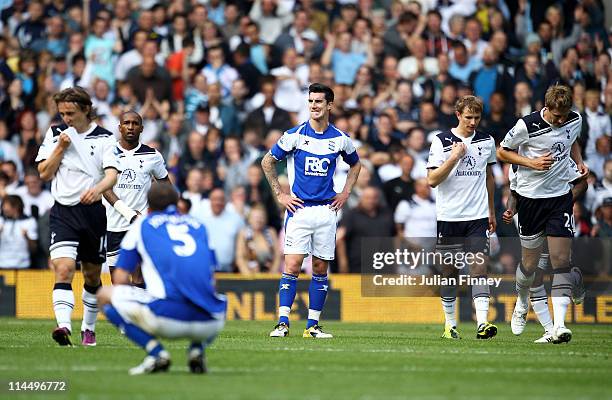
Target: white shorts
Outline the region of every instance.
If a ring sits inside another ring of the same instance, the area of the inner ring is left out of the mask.
[[[307,206],[299,209],[293,214],[286,212],[285,223],[285,231],[284,254],[312,254],[313,256],[323,260],[333,260],[335,256],[335,243],[337,223],[336,212],[332,210],[330,205]]]
[[[153,336],[172,339],[185,338],[195,341],[199,341],[208,344],[212,342],[224,326],[225,319],[191,320],[178,319],[159,315],[148,306],[152,303],[158,303],[166,300],[152,297],[145,289],[126,285],[115,285],[113,289],[111,303],[126,322],[135,324]]]

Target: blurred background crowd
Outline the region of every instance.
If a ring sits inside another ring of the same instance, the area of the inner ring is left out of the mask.
[[[283,218],[258,163],[285,130],[308,118],[307,87],[315,81],[331,86],[336,93],[331,122],[352,136],[364,166],[351,196],[340,216],[334,272],[359,272],[361,240],[371,236],[436,237],[435,194],[424,180],[430,139],[441,130],[457,126],[454,104],[459,95],[474,94],[484,99],[485,109],[479,129],[492,135],[498,143],[519,118],[541,108],[546,87],[557,82],[573,87],[575,110],[583,115],[584,127],[579,139],[590,171],[588,192],[575,204],[573,224],[579,237],[610,237],[612,233],[612,161],[610,157],[612,101],[612,23],[601,0],[361,0],[357,1],[269,0],[241,1],[201,0],[59,0],[0,0],[0,197],[2,204],[0,247],[0,268],[47,268],[49,240],[48,212],[54,201],[38,175],[34,160],[48,126],[61,122],[51,96],[59,90],[77,85],[89,90],[98,114],[98,123],[118,135],[118,115],[128,109],[135,109],[145,118],[141,141],[160,150],[181,196],[180,211],[192,214],[206,224],[222,271],[278,273],[282,267]],[[508,165],[495,165],[497,215],[503,213],[508,196]],[[514,274],[517,253],[502,246],[492,266],[494,272]],[[502,224],[498,218],[498,236],[517,236],[515,226]],[[348,166],[340,162],[334,179],[341,191]],[[289,190],[285,163],[279,163],[280,182]],[[588,272],[595,274],[609,273],[609,265],[599,263]],[[600,248],[594,246],[589,255],[595,259]]]

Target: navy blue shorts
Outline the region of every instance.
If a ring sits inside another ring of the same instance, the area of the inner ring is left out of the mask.
[[[542,234],[554,237],[574,237],[573,222],[573,197],[571,191],[567,193],[560,196],[549,198],[537,198],[533,199],[522,196],[517,193],[517,208],[519,227],[519,232],[522,237],[531,237]]]
[[[489,249],[488,230],[489,224],[488,217],[470,221],[437,221],[437,227],[438,237],[436,247],[439,249],[449,248],[450,249],[461,249],[466,252],[481,253],[489,254]]]
[[[108,231],[106,234],[106,248],[107,246],[106,254],[109,266],[115,266],[119,254],[120,246],[121,242],[126,235],[127,231],[115,232]]]
[[[90,205],[81,204],[66,206],[56,202],[50,210],[50,226],[51,242],[50,246],[51,258],[68,257],[78,261],[101,264],[106,260],[106,211],[101,201]]]

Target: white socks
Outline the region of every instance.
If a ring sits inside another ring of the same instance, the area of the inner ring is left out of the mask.
[[[71,316],[75,300],[73,291],[70,283],[55,283],[52,296],[54,311],[58,327],[62,328],[66,328],[72,332],[71,325]]]
[[[95,325],[97,317],[98,311],[96,293],[101,286],[93,287],[85,284],[82,292],[83,310],[83,319],[81,327],[81,331],[90,330],[95,332]]]
[[[543,284],[539,286],[530,289],[530,299],[531,305],[539,321],[545,330],[545,331],[550,333],[552,332],[553,324],[551,316],[549,311],[548,304],[548,299],[546,291]]]

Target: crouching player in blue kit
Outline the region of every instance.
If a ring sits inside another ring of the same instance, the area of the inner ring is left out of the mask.
[[[145,218],[140,218],[131,226],[123,240],[114,276],[115,286],[102,288],[98,293],[98,301],[109,321],[120,329],[130,339],[146,351],[147,355],[141,364],[129,370],[130,376],[169,370],[170,357],[157,338],[188,338],[191,342],[188,352],[188,362],[191,373],[206,373],[204,350],[215,338],[224,326],[226,303],[224,296],[216,294],[213,282],[214,257],[208,246],[207,233],[204,226],[189,216],[177,214],[178,194],[169,183],[154,183],[148,193],[149,213]],[[130,285],[129,276],[140,263],[147,290]]]

